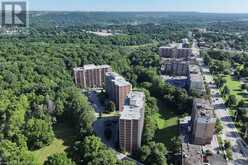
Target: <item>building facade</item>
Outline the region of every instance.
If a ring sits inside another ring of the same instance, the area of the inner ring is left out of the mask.
[[[195,65],[190,65],[189,68],[189,72],[188,76],[189,82],[189,89],[192,93],[192,91],[196,92],[196,94],[200,95],[204,95],[206,92],[204,80],[199,66]]]
[[[193,52],[192,54],[192,49],[190,48],[183,48],[167,47],[160,47],[159,50],[160,53],[160,57],[165,58],[175,58],[179,59],[177,58],[189,59],[190,57],[191,55],[192,57]]]
[[[196,98],[193,102],[192,119],[192,124],[193,122],[192,129],[192,139],[194,144],[201,145],[209,144],[211,143],[215,128],[216,119],[214,115],[214,109],[210,102],[208,100]]]
[[[112,68],[108,65],[103,65],[97,66],[93,64],[89,64],[91,65],[85,65],[82,67],[74,68],[74,77],[76,85],[81,88],[101,88],[104,86],[105,74],[112,71]]]
[[[124,108],[122,112],[120,113],[119,126],[119,142],[121,150],[131,153],[132,153],[138,150],[141,145],[142,135],[144,123],[144,115],[145,99],[145,95],[143,92],[131,91],[126,98]]]
[[[109,72],[105,74],[105,88],[108,95],[111,100],[115,102],[116,107],[120,112],[121,110],[122,112],[125,100],[125,99],[128,94],[132,89],[132,85],[123,78],[123,77],[116,73],[112,72]]]
[[[162,65],[161,70],[162,74],[164,74],[174,76],[187,76],[187,75],[189,71],[189,62],[182,59],[162,59]]]

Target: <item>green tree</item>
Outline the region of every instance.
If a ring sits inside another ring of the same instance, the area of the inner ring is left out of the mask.
[[[227,102],[227,106],[232,107],[232,106],[236,106],[237,104],[237,97],[234,95],[230,95],[228,98]]]
[[[76,144],[75,149],[76,147],[76,152],[79,153],[80,157],[80,160],[85,163],[83,164],[98,165],[114,165],[117,163],[117,159],[115,155],[112,151],[107,149],[107,148],[101,141],[101,139],[95,136],[87,136],[83,141]]]
[[[167,165],[167,161],[165,155],[167,155],[167,150],[164,145],[165,144],[160,143],[150,142],[148,145],[142,146],[140,150],[139,151],[139,158],[143,161],[145,165]]]
[[[47,160],[45,161],[44,165],[75,165],[75,163],[70,159],[66,156],[67,155],[62,153],[60,154],[56,154],[49,156]]]
[[[220,134],[223,129],[223,127],[220,120],[218,119],[217,119],[215,127],[215,130],[217,134]]]
[[[175,153],[179,153],[181,150],[181,140],[177,137],[173,137],[171,140],[171,145],[172,143],[171,150]]]
[[[113,101],[109,101],[106,105],[106,111],[110,113],[115,111],[116,110],[116,106],[114,102]]]
[[[136,165],[136,163],[132,161],[124,160],[120,161],[116,164],[119,165]]]
[[[230,95],[230,89],[226,86],[225,85],[222,91],[223,96]]]
[[[1,162],[4,162],[4,164],[13,165],[36,165],[36,162],[35,162],[33,157],[32,156],[26,149],[18,147],[15,143],[12,142],[7,140],[4,140],[0,142],[0,154]]]
[[[44,120],[33,118],[29,120],[28,119],[25,130],[26,137],[28,138],[28,147],[31,149],[38,149],[46,145],[49,145],[53,140],[55,135],[54,134],[51,123]]]

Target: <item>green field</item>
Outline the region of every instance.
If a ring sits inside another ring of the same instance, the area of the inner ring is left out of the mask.
[[[46,161],[48,157],[49,156],[53,154],[60,153],[65,153],[66,149],[68,149],[71,144],[72,144],[74,138],[74,133],[72,128],[65,124],[60,124],[56,126],[55,131],[56,138],[54,140],[51,145],[42,148],[38,150],[32,152],[36,161],[37,161],[38,165],[43,165],[44,161]]]
[[[242,95],[242,92],[241,85],[240,81],[236,80],[235,80],[229,75],[228,75],[224,77],[226,81],[226,84],[225,84],[230,90],[230,95],[235,95],[237,98],[238,103],[239,101],[244,100],[246,102],[248,102],[248,99]],[[229,113],[233,118],[233,120],[235,115],[236,109],[232,108],[229,108]],[[236,122],[235,125],[238,131],[241,135],[242,137],[243,135],[243,133],[241,131],[242,128],[241,128],[240,124]],[[223,99],[227,100],[229,98],[227,97]]]
[[[239,81],[235,80],[233,80],[233,78],[229,75],[228,75],[224,77],[226,81],[226,84],[225,85],[230,89],[230,93],[231,95],[235,95],[237,98],[238,102],[243,99],[244,100],[248,101],[247,100],[247,99],[242,96],[242,94],[241,83]]]
[[[171,139],[176,136],[178,136],[178,117],[174,112],[173,110],[167,108],[163,103],[159,102],[158,101],[159,111],[161,112],[154,114],[154,118],[157,122],[158,126],[158,130],[156,133],[155,137],[155,141],[158,142],[164,143],[167,148],[170,148],[171,145],[170,140]]]

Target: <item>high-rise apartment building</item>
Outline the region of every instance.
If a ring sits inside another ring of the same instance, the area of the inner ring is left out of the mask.
[[[112,71],[111,67],[108,65],[103,65],[97,66],[93,64],[89,64],[91,65],[85,65],[82,67],[74,68],[74,76],[76,85],[81,88],[101,88],[104,86],[105,74]]]
[[[144,115],[145,99],[145,95],[143,92],[133,91],[128,94],[128,95],[125,100],[124,110],[120,113],[119,126],[119,140],[120,148],[124,151],[131,153],[132,153],[138,150],[138,149],[141,145],[142,136],[144,121]]]
[[[194,144],[202,145],[209,144],[210,144],[214,133],[215,127],[216,119],[214,115],[214,109],[210,102],[208,100],[196,98],[193,102],[192,119],[192,124],[193,122],[192,129],[192,139]]]
[[[190,91],[194,91],[195,92],[199,95],[204,95],[206,92],[205,86],[202,74],[199,66],[195,65],[190,65],[189,68],[189,72],[188,76],[189,82],[189,87]]]
[[[189,59],[190,57],[191,55],[192,57],[192,49],[190,48],[183,48],[167,47],[160,47],[159,50],[161,59],[162,58],[175,58],[179,59],[177,58]]]
[[[160,61],[162,61],[162,65],[161,70],[162,74],[164,74],[174,76],[187,76],[187,75],[189,71],[189,62],[182,59],[175,59],[165,58]]]
[[[125,100],[125,99],[128,94],[132,89],[132,85],[123,78],[123,77],[116,73],[112,72],[109,72],[105,74],[105,87],[106,91],[109,96],[110,99],[115,102],[116,106],[116,108],[120,111],[124,110],[123,109],[123,107]]]

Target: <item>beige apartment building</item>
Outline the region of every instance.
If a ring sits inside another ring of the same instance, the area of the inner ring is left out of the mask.
[[[192,129],[192,139],[194,144],[201,145],[210,144],[214,133],[216,120],[214,113],[214,109],[209,100],[196,98],[193,102],[192,119],[192,124],[193,122]]]
[[[164,74],[174,76],[187,76],[187,75],[189,71],[189,62],[182,59],[173,59],[163,58],[161,59],[162,63],[161,72]]]
[[[112,72],[109,72],[105,74],[105,88],[108,95],[111,100],[114,101],[118,110],[121,111],[123,110],[123,106],[124,106],[125,99],[128,94],[132,89],[132,85],[123,78],[123,77],[116,73]]]
[[[184,48],[168,47],[160,47],[159,49],[160,57],[163,58],[175,58],[179,59],[178,58],[188,59],[192,56],[193,52],[192,54],[192,49],[190,48]]]
[[[93,64],[89,64],[91,65],[85,65],[82,67],[78,67],[73,69],[74,71],[74,77],[76,85],[81,88],[103,88],[104,85],[105,75],[107,72],[111,72],[112,70],[111,66],[107,65],[103,65],[97,66]]]
[[[190,65],[189,68],[189,72],[188,76],[189,82],[189,90],[192,91],[193,91],[200,95],[204,95],[206,92],[204,81],[200,68],[198,65]]]
[[[145,99],[145,95],[143,92],[133,91],[131,92],[130,92],[126,98],[124,108],[122,112],[120,113],[119,124],[119,142],[121,150],[131,153],[132,153],[138,150],[141,145],[142,135],[144,123],[144,113]]]

